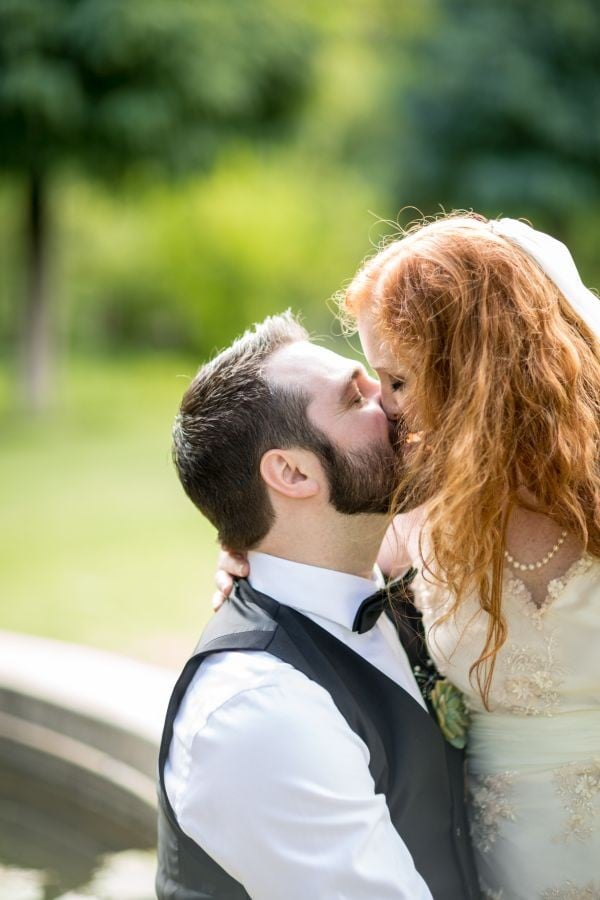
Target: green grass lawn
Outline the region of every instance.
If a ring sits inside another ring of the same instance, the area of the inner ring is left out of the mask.
[[[62,380],[60,410],[36,422],[10,413],[7,399],[12,389],[6,372],[0,373],[0,601],[0,627],[108,648],[167,665],[177,665],[185,658],[211,611],[212,580],[217,550],[214,532],[189,502],[179,485],[170,458],[170,426],[180,398],[196,366],[181,359],[76,360],[70,363]]]

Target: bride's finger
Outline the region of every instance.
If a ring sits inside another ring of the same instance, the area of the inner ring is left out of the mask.
[[[233,587],[233,579],[227,572],[219,568],[215,574],[214,580],[219,592],[224,596],[224,598],[228,597]]]
[[[219,554],[217,565],[218,570],[221,570],[233,577],[244,577],[248,575],[249,569],[246,558],[243,554],[235,553],[232,551],[222,549]]]
[[[226,600],[226,597],[220,591],[216,591],[213,595],[211,602],[212,607],[215,612],[221,607]]]

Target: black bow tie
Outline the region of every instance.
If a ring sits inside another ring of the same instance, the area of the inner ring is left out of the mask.
[[[362,635],[373,627],[383,611],[387,608],[391,609],[394,598],[400,596],[405,598],[407,589],[417,573],[416,569],[411,568],[400,578],[396,579],[365,599],[361,604],[357,612],[353,623],[352,630]]]

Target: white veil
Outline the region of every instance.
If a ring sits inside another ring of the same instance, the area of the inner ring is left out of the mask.
[[[494,233],[515,243],[536,261],[543,270],[559,289],[567,300],[574,311],[595,335],[600,341],[600,299],[583,284],[575,263],[567,247],[555,238],[534,229],[530,225],[518,220],[507,218],[496,220],[490,220],[489,225]]]

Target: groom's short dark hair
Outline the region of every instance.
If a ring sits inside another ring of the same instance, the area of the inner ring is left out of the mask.
[[[199,370],[185,393],[173,429],[173,457],[180,480],[188,496],[217,529],[220,541],[224,546],[241,551],[252,548],[267,534],[274,520],[274,512],[260,470],[261,457],[270,449],[299,446],[326,457],[330,456],[330,448],[325,436],[308,421],[307,409],[310,398],[301,388],[286,388],[273,384],[265,375],[265,365],[274,352],[291,343],[309,340],[309,334],[290,312],[268,318],[250,330]]]

